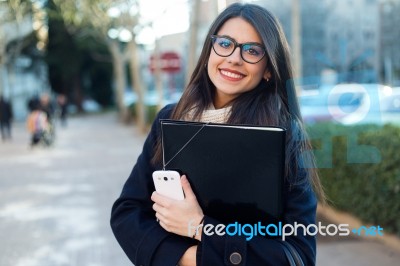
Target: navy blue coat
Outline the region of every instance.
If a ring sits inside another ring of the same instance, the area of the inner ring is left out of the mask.
[[[176,265],[184,253],[190,246],[198,244],[197,259],[197,265],[211,266],[226,265],[246,265],[250,266],[267,265],[288,265],[287,259],[280,243],[281,239],[269,239],[257,236],[246,242],[246,236],[220,236],[216,235],[208,236],[203,233],[201,242],[167,232],[157,223],[152,206],[151,195],[155,189],[152,180],[152,171],[161,169],[161,165],[154,167],[150,162],[153,155],[154,147],[160,133],[158,119],[169,118],[174,106],[168,105],[160,111],[144,144],[143,150],[123,188],[121,195],[113,205],[111,217],[111,226],[117,240],[131,261],[137,266],[143,265],[162,266]],[[284,195],[285,199],[285,224],[315,224],[315,217],[317,200],[308,182],[299,182],[303,185],[285,185]],[[315,265],[316,249],[315,236],[304,236],[300,229],[297,236],[291,236],[286,238],[298,251],[306,265]],[[205,216],[204,224],[220,224],[214,218]],[[232,264],[231,257],[233,253],[241,259],[239,264]]]

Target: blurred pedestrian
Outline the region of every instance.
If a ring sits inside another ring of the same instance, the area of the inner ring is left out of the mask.
[[[43,93],[40,98],[40,103],[42,111],[43,111],[46,113],[48,120],[49,123],[52,124],[54,116],[55,108],[50,96],[48,93]]]
[[[58,94],[57,101],[59,114],[60,122],[61,120],[61,124],[64,128],[67,124],[67,99],[65,95],[64,94],[60,94],[59,96]]]
[[[48,136],[50,130],[50,126],[48,120],[47,114],[42,110],[39,102],[32,102],[31,106],[32,110],[27,119],[27,128],[31,135],[31,139],[30,146],[32,147],[42,142],[42,143],[46,145],[50,145],[51,141]]]
[[[4,98],[1,94],[0,99],[0,124],[2,140],[5,141],[6,139],[10,139],[12,138],[11,131],[11,124],[13,116],[12,107],[10,103],[4,99]]]
[[[29,112],[32,112],[33,111],[35,107],[40,106],[40,101],[38,96],[37,95],[33,95],[35,96],[30,97],[27,103],[27,105]]]

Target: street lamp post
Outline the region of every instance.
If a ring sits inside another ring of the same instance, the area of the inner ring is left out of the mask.
[[[294,64],[294,75],[300,78],[302,75],[302,58],[301,54],[302,50],[301,41],[301,12],[300,7],[299,0],[292,0],[292,45]]]

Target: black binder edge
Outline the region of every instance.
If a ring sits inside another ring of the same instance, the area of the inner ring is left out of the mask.
[[[229,124],[206,122],[187,121],[183,120],[165,119],[160,119],[161,128],[163,124],[167,124],[186,125],[184,124],[197,126],[206,124],[206,128],[208,126],[234,127],[233,128],[247,127],[252,128],[266,128],[277,129],[280,131],[286,131],[286,128],[277,126],[262,125],[242,124]]]

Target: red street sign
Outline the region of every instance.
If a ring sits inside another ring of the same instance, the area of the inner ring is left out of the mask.
[[[171,73],[175,73],[180,71],[181,67],[181,60],[180,55],[174,52],[165,52],[160,55],[159,65],[157,66],[161,68],[159,69],[164,72]],[[150,58],[150,63],[149,67],[151,72],[154,72],[156,69],[156,62],[155,57],[153,54]]]

